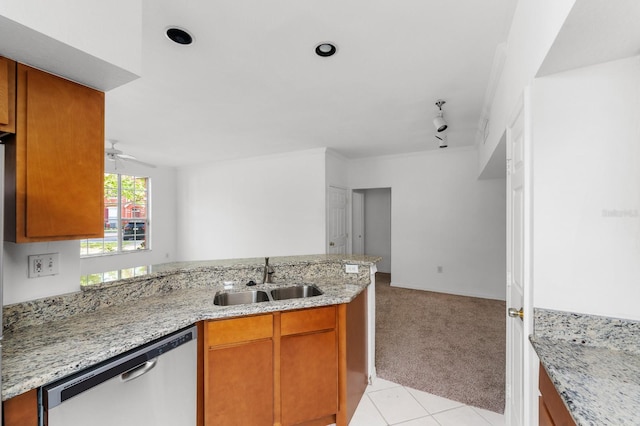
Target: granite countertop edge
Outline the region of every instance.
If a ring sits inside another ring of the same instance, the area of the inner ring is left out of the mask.
[[[201,321],[348,303],[365,289],[370,283],[355,283],[333,278],[326,278],[312,281],[324,294],[315,297],[229,306],[217,306],[212,303],[215,292],[224,288],[222,284],[208,287],[178,288],[169,292],[135,300],[39,325],[29,326],[5,333],[2,344],[3,357],[2,372],[2,401],[6,400],[25,392],[55,381]],[[258,285],[250,289],[262,289],[288,285],[284,283]],[[371,258],[363,258],[361,265],[373,265]],[[321,259],[313,263],[343,261],[335,258],[325,260]],[[352,263],[357,260],[348,258],[343,263]]]
[[[640,424],[640,413],[628,408],[640,405],[640,354],[610,347],[585,344],[583,339],[575,341],[554,337],[533,335],[529,338],[540,360],[542,366],[549,376],[564,403],[577,425],[632,424]]]

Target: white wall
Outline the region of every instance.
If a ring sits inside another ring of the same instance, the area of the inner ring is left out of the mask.
[[[343,188],[348,188],[348,174],[349,160],[334,151],[327,149],[326,152],[326,185],[327,187],[331,186]]]
[[[640,320],[640,311],[637,305],[640,296],[640,153],[640,57],[622,60],[562,73],[536,80],[533,93],[534,221],[534,302],[537,307]]]
[[[233,161],[219,162],[196,167],[179,169],[177,179],[179,191],[177,199],[178,259],[183,260],[214,259],[325,253],[325,149],[312,150]]]
[[[365,208],[365,254],[372,255],[381,256],[382,260],[377,265],[378,272],[391,273],[391,191],[389,188],[377,188],[364,190]]]
[[[477,180],[477,152],[473,149],[450,149],[399,156],[379,157],[351,161],[350,167],[350,186],[354,188],[391,188],[392,202],[391,269],[393,285],[449,293],[499,299],[505,299],[505,222],[505,179]],[[438,265],[443,267],[443,273],[436,272]]]
[[[519,0],[516,9],[507,41],[506,57],[503,68],[490,109],[489,128],[489,134],[485,143],[481,143],[479,149],[479,171],[482,172],[499,142],[506,127],[507,121],[523,91],[524,87],[532,83],[533,79],[554,41],[576,0]]]
[[[24,244],[4,243],[5,255],[2,272],[4,280],[4,305],[80,290],[80,275],[83,274],[114,270],[136,266],[162,263],[174,260],[175,240],[175,170],[170,168],[139,168],[129,162],[121,173],[128,173],[151,177],[152,187],[151,208],[153,232],[152,249],[149,251],[80,259],[80,241],[68,241]],[[28,255],[49,253],[60,253],[59,275],[29,279],[27,273]],[[108,161],[105,166],[109,172],[113,165]]]
[[[62,241],[58,242],[19,244],[4,242],[3,289],[3,301],[4,305],[60,294],[76,291],[80,290],[80,248],[79,241]],[[45,254],[47,253],[59,253],[59,275],[28,279],[28,255]]]

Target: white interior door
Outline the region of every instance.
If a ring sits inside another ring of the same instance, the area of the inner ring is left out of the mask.
[[[352,253],[355,254],[361,255],[365,254],[365,245],[364,240],[365,236],[364,205],[364,201],[365,193],[353,191],[352,196]]]
[[[531,274],[531,152],[529,109],[529,92],[527,88],[510,121],[506,130],[507,158],[507,302],[506,393],[505,421],[508,425],[519,426],[537,424],[537,411],[533,413],[531,401],[532,397],[530,347],[527,336],[532,332]]]
[[[345,188],[328,187],[327,220],[327,254],[346,254],[348,237],[347,222],[348,193]]]

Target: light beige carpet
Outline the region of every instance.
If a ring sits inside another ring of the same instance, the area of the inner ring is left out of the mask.
[[[501,301],[398,288],[389,286],[390,275],[378,273],[376,277],[376,365],[378,377],[410,387],[477,407],[500,413],[504,411],[505,360],[505,302]]]

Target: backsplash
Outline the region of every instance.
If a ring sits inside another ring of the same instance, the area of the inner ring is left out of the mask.
[[[172,263],[153,266],[151,274],[83,287],[82,291],[24,302],[5,306],[3,310],[3,327],[5,332],[11,331],[28,326],[38,325],[144,298],[165,294],[177,289],[214,287],[226,284],[235,288],[242,288],[249,281],[262,282],[264,259],[256,258]],[[370,265],[374,264],[381,258],[372,256],[314,255],[308,256],[274,257],[270,259],[270,265],[274,268],[273,285],[299,283],[310,283],[335,279],[347,284],[368,283],[370,279]],[[345,272],[345,264],[360,264],[359,272],[355,274]]]
[[[536,308],[534,312],[534,337],[539,338],[549,338],[569,341],[585,345],[625,351],[635,353],[640,353],[640,322],[615,318],[542,309]]]

